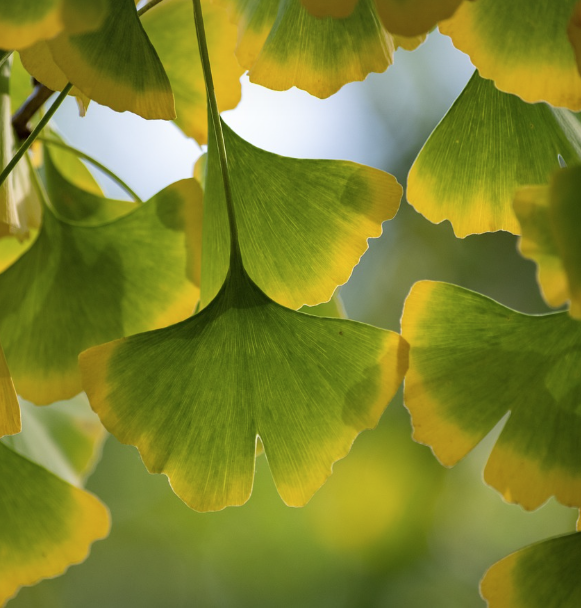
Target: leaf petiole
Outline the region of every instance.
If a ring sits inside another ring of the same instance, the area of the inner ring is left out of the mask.
[[[135,202],[142,204],[143,200],[119,177],[114,173],[95,159],[82,151],[64,142],[45,136],[38,136],[38,140],[51,146],[55,146],[68,151],[74,154],[78,157],[93,165],[112,180],[118,184]]]
[[[0,174],[0,184],[1,186],[22,157],[28,150],[32,144],[37,138],[63,102],[72,88],[72,83],[68,83],[63,89],[46,113],[40,120],[27,139],[22,144],[14,156]]]
[[[206,87],[209,110],[214,129],[219,157],[229,222],[231,246],[230,255],[231,265],[234,261],[238,265],[241,261],[241,255],[230,181],[225,143],[220,116],[217,105],[206,39],[200,0],[193,0],[194,17],[200,55]]]

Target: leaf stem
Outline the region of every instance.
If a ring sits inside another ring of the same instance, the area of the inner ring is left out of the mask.
[[[73,85],[69,82],[64,88],[55,101],[50,107],[29,136],[22,144],[14,156],[2,171],[0,174],[0,185],[2,185],[8,176],[22,157],[28,150],[32,144],[63,102],[67,96]]]
[[[35,86],[32,92],[12,117],[12,125],[16,133],[20,140],[25,140],[31,133],[30,128],[28,124],[30,120],[40,108],[51,96],[55,92],[38,82]]]
[[[219,157],[229,222],[231,243],[230,259],[232,264],[233,262],[240,263],[242,259],[240,249],[229,173],[227,159],[227,155],[223,131],[215,94],[209,56],[206,39],[200,0],[193,0],[194,17],[200,55],[206,87],[209,110],[214,129]]]
[[[140,17],[158,4],[164,0],[150,0],[150,1],[137,11],[138,16]]]
[[[10,51],[0,50],[0,67],[9,59],[13,52],[14,51]]]
[[[119,177],[114,173],[95,159],[82,151],[66,143],[59,140],[44,136],[38,136],[38,140],[51,146],[55,146],[72,153],[78,157],[86,161],[94,166],[116,183],[136,202],[142,204],[143,202],[141,198]]]

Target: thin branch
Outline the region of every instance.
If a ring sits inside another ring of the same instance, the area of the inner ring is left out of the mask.
[[[13,52],[14,51],[10,51],[0,50],[0,69],[4,63],[9,59]]]
[[[67,96],[73,85],[69,82],[50,107],[29,136],[22,144],[14,156],[0,174],[0,185],[2,185],[8,176],[22,157],[27,151],[63,102]]]
[[[98,161],[82,151],[66,143],[59,140],[44,136],[38,136],[37,140],[55,147],[59,147],[72,153],[91,164],[115,182],[136,202],[142,204],[143,202],[141,198],[118,176]]]
[[[32,92],[19,109],[15,113],[12,118],[12,125],[19,139],[24,140],[31,134],[31,130],[29,126],[29,122],[34,115],[40,108],[50,97],[55,92],[39,82],[34,88]]]
[[[204,76],[211,119],[213,123],[219,157],[229,222],[231,242],[231,264],[234,260],[238,263],[242,260],[241,255],[231,187],[227,159],[227,155],[223,131],[215,94],[208,50],[207,46],[200,0],[193,0],[193,5],[197,38]]]
[[[150,0],[147,4],[137,11],[139,17],[140,17],[158,4],[164,0]]]

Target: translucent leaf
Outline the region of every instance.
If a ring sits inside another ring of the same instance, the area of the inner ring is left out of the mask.
[[[94,540],[105,538],[110,528],[108,510],[91,494],[73,486],[7,447],[4,442],[0,442],[0,553],[0,605],[16,593],[20,587],[37,583],[40,579],[61,575],[70,565],[84,561]]]
[[[2,49],[22,49],[42,40],[50,39],[64,31],[73,34],[95,30],[102,24],[108,9],[108,0],[92,0],[88,3],[84,0],[0,0],[0,37]]]
[[[514,206],[522,228],[522,238],[520,242],[520,250],[522,255],[535,261],[538,266],[538,279],[545,299],[550,306],[558,307],[570,300],[570,314],[577,319],[581,319],[581,252],[580,243],[581,209],[579,205],[579,193],[581,189],[581,167],[575,167],[560,170],[553,175],[550,186],[527,187],[517,191]]]
[[[255,285],[240,266],[234,265],[217,297],[201,313],[169,328],[134,336],[88,350],[79,357],[84,386],[92,406],[104,424],[121,442],[137,445],[149,472],[166,473],[175,492],[191,507],[204,512],[244,503],[252,492],[257,438],[261,439],[279,494],[288,505],[303,506],[331,473],[333,463],[346,455],[359,432],[375,425],[401,381],[407,365],[407,345],[398,334],[346,320],[316,317],[289,310],[273,302]]]
[[[0,346],[0,437],[8,435],[17,434],[21,429],[21,421],[20,408],[14,386],[1,345]]]
[[[476,293],[452,285],[424,281],[414,285],[406,301],[402,323],[402,334],[410,345],[410,368],[406,377],[404,400],[412,416],[415,440],[429,445],[443,465],[451,466],[465,456],[510,411],[509,417],[487,463],[484,474],[485,481],[499,491],[507,501],[519,503],[526,509],[535,509],[553,495],[564,505],[581,506],[581,454],[577,448],[581,431],[581,325],[565,313],[537,316],[518,313]]]
[[[546,183],[552,172],[559,168],[559,154],[569,163],[581,161],[581,126],[575,116],[565,109],[556,109],[544,104],[530,105],[515,96],[498,91],[491,81],[482,79],[476,71],[469,83],[423,147],[409,174],[407,196],[410,203],[434,224],[449,219],[457,237],[464,237],[469,234],[503,230],[519,234],[519,224],[513,212],[514,191],[520,186]]]
[[[177,116],[176,123],[187,135],[194,138],[201,144],[205,144],[207,140],[207,123],[206,92],[199,55],[197,40],[193,29],[192,5],[191,0],[165,0],[160,5],[143,16],[142,23],[162,62],[171,83],[175,98],[175,104]],[[244,71],[239,64],[234,54],[236,39],[236,28],[230,23],[225,11],[207,0],[203,5],[204,23],[214,79],[214,85],[220,111],[231,109],[238,105],[241,95],[240,77]]]
[[[27,70],[38,80],[54,90],[60,90],[64,87],[63,78],[71,82],[87,97],[120,112],[130,111],[148,119],[175,119],[174,101],[169,80],[155,50],[142,27],[132,0],[110,0],[110,10],[101,28],[95,32],[71,36],[63,34],[52,40],[33,46],[20,54]]]
[[[4,444],[28,459],[47,469],[62,479],[76,486],[82,486],[86,478],[93,470],[100,457],[106,433],[97,416],[91,411],[86,395],[82,394],[71,400],[53,404],[48,408],[39,408],[27,402],[22,403],[23,432],[3,440]]]
[[[42,228],[34,245],[0,276],[0,334],[17,391],[25,399],[44,404],[71,397],[81,391],[76,355],[90,346],[129,334],[174,323],[190,314],[197,300],[198,288],[193,282],[195,246],[192,242],[201,218],[201,191],[196,181],[191,179],[178,182],[166,188],[148,202],[121,218],[95,226],[87,225],[87,217],[80,223],[72,223],[56,216],[49,209],[45,210]],[[79,208],[83,208],[84,200],[79,198]],[[54,206],[64,205],[62,200]]]
[[[478,0],[474,2],[463,2],[452,18],[439,24],[441,32],[450,36],[455,46],[468,55],[483,77],[493,80],[499,89],[517,95],[527,102],[545,101],[555,106],[562,106],[574,110],[581,110],[581,79],[567,34],[567,27],[577,0],[562,0],[558,2],[532,2],[528,0]]]
[[[221,0],[221,4],[228,7],[233,18],[239,25],[237,55],[241,65],[249,70],[249,77],[251,81],[274,90],[286,90],[295,86],[321,98],[325,98],[333,94],[348,82],[363,80],[370,72],[384,72],[392,62],[396,44],[392,36],[383,29],[375,8],[374,0],[360,0],[351,15],[344,19],[318,18],[310,14],[299,0]]]
[[[359,0],[301,0],[301,4],[313,15],[320,18],[322,17],[345,18],[352,14],[353,11]]]
[[[403,191],[393,176],[373,168],[344,161],[294,159],[273,154],[252,146],[223,124],[225,135],[242,256],[248,273],[266,294],[280,304],[296,309],[305,304],[314,305],[330,299],[336,287],[347,281],[354,267],[368,247],[367,240],[372,237],[379,237],[382,231],[381,223],[396,214]],[[206,306],[217,294],[228,272],[230,244],[222,181],[214,138],[210,138],[204,222],[201,305]]]
[[[578,566],[581,559],[581,532],[547,540],[527,547],[512,554],[493,565],[486,573],[481,583],[481,593],[490,607],[579,607],[581,603],[581,581],[578,575]]]

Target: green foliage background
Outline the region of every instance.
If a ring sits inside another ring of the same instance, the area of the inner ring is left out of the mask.
[[[264,457],[258,459],[254,493],[246,506],[203,515],[189,510],[172,492],[163,476],[148,476],[135,449],[108,438],[100,464],[87,485],[112,511],[113,528],[109,538],[94,545],[89,560],[60,577],[23,590],[7,606],[485,606],[478,594],[478,583],[488,565],[529,543],[573,530],[576,513],[553,502],[533,514],[501,501],[496,491],[482,485],[479,474],[495,438],[491,437],[453,470],[443,470],[427,448],[412,442],[409,416],[402,405],[401,391],[385,413],[377,430],[361,434],[348,459],[335,465],[335,473],[304,509],[286,508],[276,493]],[[503,232],[456,240],[448,223],[434,226],[404,203],[396,218],[384,227],[384,236],[373,243],[347,286],[340,290],[350,318],[398,331],[403,302],[412,284],[419,279],[438,279],[471,288],[526,313],[548,312],[538,292],[533,263],[518,256],[515,237]],[[387,170],[404,183],[410,165],[424,141],[462,88],[457,74],[470,75],[466,63],[454,63],[459,55],[446,40],[434,33],[428,42],[412,55],[399,51],[396,63],[388,72],[351,85],[329,103],[337,114],[337,139],[317,143],[302,141],[300,156],[346,157],[336,149],[347,150],[351,159]],[[132,149],[126,131],[97,142],[69,104],[56,120],[71,141],[106,162]],[[171,164],[167,150],[158,150],[156,179],[164,181],[146,186],[137,178],[153,171],[125,153],[127,165],[109,162],[144,197],[182,176],[162,172],[164,163]],[[252,143],[277,149],[253,138],[253,118],[226,114],[224,118]],[[368,141],[359,136],[351,146],[345,138],[351,118],[365,113]],[[174,164],[187,168],[183,149]],[[284,103],[279,116],[264,117],[264,121],[284,120]],[[297,144],[279,141],[282,154]]]

